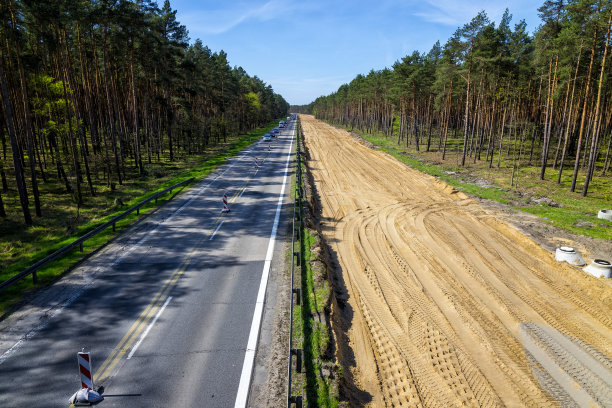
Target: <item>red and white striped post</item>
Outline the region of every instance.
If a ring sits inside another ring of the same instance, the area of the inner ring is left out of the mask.
[[[223,207],[222,212],[230,212],[229,208],[228,207],[227,195],[225,193],[223,196]]]
[[[87,388],[93,390],[94,387],[92,370],[91,365],[90,352],[78,352],[77,355],[81,381],[81,388]]]
[[[259,168],[260,164],[259,160],[256,156],[255,158],[254,168],[255,166],[255,168]]]

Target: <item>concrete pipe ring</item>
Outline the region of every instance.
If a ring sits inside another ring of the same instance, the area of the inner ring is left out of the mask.
[[[612,221],[612,210],[600,210],[598,213],[598,218],[603,219],[605,219],[609,221]]]
[[[612,264],[606,260],[598,259],[594,259],[592,263],[585,268],[583,270],[598,278],[612,278]]]
[[[562,247],[557,248],[555,254],[555,260],[562,262],[566,262],[572,265],[581,266],[585,265],[584,261],[572,247],[564,246],[560,246]]]

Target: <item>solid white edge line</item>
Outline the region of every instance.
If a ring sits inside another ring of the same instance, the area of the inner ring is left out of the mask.
[[[63,310],[69,306],[93,285],[93,281],[90,281],[83,287],[66,300],[40,324],[29,331],[24,335],[12,346],[0,356],[0,366],[27,341],[36,336],[42,330],[47,327],[53,318],[60,314]],[[231,165],[219,174],[205,186],[199,189],[197,193],[176,210],[166,219],[160,222],[153,230],[149,232],[129,249],[111,263],[112,266],[120,263],[123,258],[128,255],[141,246],[154,235],[155,235],[161,226],[171,220],[177,215],[195,199],[201,195],[205,191],[218,179],[252,151],[250,150],[244,152],[241,156],[236,157]]]
[[[127,357],[128,361],[131,358],[151,329],[163,312],[171,300],[173,296],[169,296],[163,305],[157,313],[154,318],[148,326],[130,352]]]
[[[221,221],[213,233],[210,237],[209,240],[212,240],[223,224],[224,223],[224,219],[223,221]]]
[[[293,143],[294,134],[292,134],[291,141],[288,152],[282,185],[277,205],[275,217],[267,251],[261,280],[257,297],[253,318],[246,349],[244,362],[242,370],[236,399],[234,408],[240,408],[246,407],[257,345],[261,323],[268,279],[280,216],[283,203],[284,195]]]

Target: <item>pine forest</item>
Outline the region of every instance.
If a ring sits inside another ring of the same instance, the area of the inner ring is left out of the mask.
[[[224,142],[231,136],[245,133],[286,115],[288,103],[256,76],[250,76],[240,67],[230,67],[225,51],[213,52],[199,40],[190,43],[187,30],[176,18],[176,12],[166,0],[161,8],[154,0],[3,0],[0,4],[0,101],[1,176],[0,217],[19,215],[21,225],[30,225],[50,214],[41,191],[67,198],[77,210],[87,206],[91,198],[114,191],[128,180],[146,177],[160,164],[171,164],[186,157],[201,154],[211,147]]]
[[[538,168],[535,178],[554,180],[579,196],[586,196],[593,178],[610,177],[612,134],[612,98],[610,38],[612,3],[605,0],[546,0],[538,10],[541,24],[531,35],[524,21],[513,24],[511,12],[506,10],[498,24],[490,20],[484,11],[456,30],[443,46],[439,41],[426,53],[414,52],[398,61],[390,68],[359,75],[330,95],[318,98],[304,109],[327,121],[367,133],[379,132],[405,146],[410,146],[417,152],[437,152],[440,161],[457,160],[459,167],[478,162],[488,164],[488,168],[499,168],[501,163],[508,163],[509,177],[513,177],[519,165]]]

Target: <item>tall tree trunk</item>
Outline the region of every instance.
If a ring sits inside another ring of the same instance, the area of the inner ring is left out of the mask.
[[[26,143],[28,154],[28,160],[31,174],[32,190],[34,198],[35,210],[36,216],[41,217],[42,215],[37,177],[35,156],[34,147],[33,129],[27,93],[25,75],[21,61],[21,48],[18,41],[16,47],[17,55],[16,59],[19,73],[21,94],[25,122],[24,126],[26,130]]]
[[[472,53],[473,45],[470,45],[470,49],[468,67],[467,87],[466,92],[466,101],[464,119],[464,138],[461,165],[465,166],[466,153],[468,137],[469,121],[468,123],[469,115],[469,109],[470,91],[471,73],[472,57]]]
[[[582,114],[577,145],[576,155],[572,180],[569,192],[575,192],[576,183],[580,164],[580,157],[583,134],[584,134],[584,127],[588,102],[589,97],[590,83],[593,64],[596,50],[597,36],[597,28],[595,28],[593,38],[593,43],[591,51],[591,55],[588,72],[586,79],[586,84]]]
[[[452,114],[451,115],[452,101],[452,100],[453,78],[452,80],[452,77],[450,81],[449,100],[448,105],[446,122],[444,132],[444,140],[443,147],[442,160],[445,160],[447,141],[448,133],[448,129]]]
[[[549,72],[549,84],[547,98],[547,103],[545,117],[544,137],[542,149],[542,161],[540,175],[540,180],[544,180],[544,177],[548,159],[552,121],[554,101],[553,97],[556,86],[556,80],[558,61],[558,56],[554,56],[555,63],[554,72],[551,77],[551,71],[553,58],[551,57]]]
[[[136,164],[138,168],[140,177],[144,174],[140,150],[139,130],[138,115],[137,103],[136,94],[136,88],[134,70],[134,37],[132,34],[131,43],[131,51],[130,72],[132,84],[132,96],[134,123],[134,134],[135,154]]]
[[[116,124],[115,105],[111,99],[110,88],[110,77],[108,73],[110,69],[110,64],[108,59],[107,46],[107,35],[108,27],[105,27],[103,52],[104,64],[105,85],[107,104],[110,110],[109,115],[110,128],[112,147],[115,160],[115,168],[119,185],[122,185],[122,179],[119,158],[119,154],[117,150]]]
[[[610,33],[610,29],[612,20],[612,14],[611,12],[608,22],[608,28],[606,36],[606,41],[604,49],[604,53],[602,58],[600,75],[598,87],[598,92],[596,101],[592,132],[593,138],[590,151],[586,177],[582,192],[583,197],[587,195],[589,185],[594,169],[596,158],[596,154],[598,146],[600,116],[600,104],[605,67],[606,60],[608,49]]]
[[[581,59],[583,42],[581,41],[578,58],[577,59],[575,74],[572,83],[572,88],[570,100],[569,104],[570,108],[568,118],[566,123],[564,141],[559,167],[557,182],[559,184],[561,183],[561,179],[564,166],[564,161],[567,149],[569,139],[570,131],[572,127],[572,115],[575,109],[573,105],[576,83]]]
[[[0,86],[2,89],[2,97],[4,104],[4,109],[13,158],[17,186],[24,218],[26,225],[32,225],[33,221],[30,213],[28,199],[26,184],[23,175],[23,169],[19,151],[18,141],[16,137],[9,97],[8,88],[4,72],[4,58],[1,48],[0,51]]]

